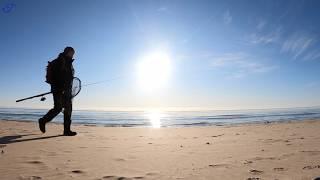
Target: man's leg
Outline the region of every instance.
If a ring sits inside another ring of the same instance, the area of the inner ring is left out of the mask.
[[[54,104],[54,108],[48,111],[48,113],[41,118],[39,120],[39,127],[42,132],[45,133],[45,125],[48,121],[49,122],[61,112],[62,108],[62,93],[58,92],[54,92],[53,94]]]
[[[69,136],[74,136],[78,133],[71,131],[71,124],[72,108],[72,104],[71,95],[67,95],[66,97],[65,95],[64,112],[64,135]]]

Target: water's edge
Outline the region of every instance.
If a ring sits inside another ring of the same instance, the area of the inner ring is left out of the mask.
[[[259,125],[281,124],[292,123],[298,123],[316,121],[320,121],[320,117],[315,119],[311,119],[291,120],[276,121],[270,122],[271,121],[262,122],[245,122],[229,124],[219,125],[214,124],[200,125],[194,124],[196,125],[189,125],[185,126],[185,125],[165,126],[161,126],[161,128],[185,128],[200,127],[204,128],[209,127],[238,127],[242,126]],[[92,124],[72,122],[73,126],[79,126],[98,127],[117,128],[154,128],[150,125],[151,126],[140,126],[120,125],[110,125],[96,124]],[[2,121],[14,122],[33,123],[37,123],[36,121],[32,120],[16,120],[0,119],[0,123]],[[63,122],[57,121],[53,121],[49,124],[63,125]]]
[[[74,111],[72,118],[74,124],[78,124],[113,127],[172,127],[207,126],[219,126],[243,124],[250,124],[294,121],[309,120],[316,120],[320,119],[320,108],[293,108],[289,109],[280,109],[258,110],[243,110],[221,111],[161,111],[163,112],[155,111],[82,111]],[[36,121],[48,111],[41,109],[32,109],[10,108],[0,108],[0,119],[3,120],[26,121]],[[63,115],[59,114],[53,121],[59,123],[63,122]]]

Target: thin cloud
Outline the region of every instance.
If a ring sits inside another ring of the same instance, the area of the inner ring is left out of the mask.
[[[226,54],[219,56],[215,56],[211,57],[211,67],[214,68],[222,68],[231,70],[230,74],[229,72],[229,77],[236,78],[242,78],[252,74],[262,73],[266,73],[272,71],[278,67],[270,65],[263,64],[254,60],[255,58],[251,56],[244,53],[228,53],[230,54]]]
[[[275,30],[268,33],[254,33],[250,35],[250,42],[253,44],[265,44],[274,43],[279,41],[281,36],[282,30],[281,28],[280,28],[275,29]]]
[[[272,43],[280,46],[280,52],[285,53],[287,53],[293,57],[293,59],[299,59],[307,61],[308,60],[313,60],[320,59],[320,50],[318,49],[312,49],[316,43],[317,41],[314,37],[314,36],[308,34],[302,33],[295,33],[287,38],[283,38],[284,31],[283,33],[283,28],[279,27],[278,28],[270,32],[265,32],[262,30],[256,32],[249,35],[249,42],[253,44],[270,44]],[[257,25],[257,29],[259,27],[265,26],[264,21],[260,21]]]
[[[157,9],[157,11],[162,12],[164,12],[168,10],[168,8],[166,7],[161,7]]]
[[[281,52],[289,53],[292,54],[294,59],[296,59],[300,56],[301,56],[308,51],[308,47],[309,49],[313,44],[315,40],[311,37],[308,36],[298,35],[297,34],[290,37],[286,40],[283,43],[282,47]]]
[[[261,30],[266,26],[267,22],[263,20],[260,20],[257,25],[256,28],[259,30]]]
[[[278,39],[277,37],[271,34],[267,35],[260,35],[253,33],[255,34],[251,34],[250,37],[250,42],[254,44],[266,44],[274,42]]]
[[[303,60],[307,60],[305,61],[310,60],[319,60],[320,58],[320,50],[312,50],[314,51],[307,52],[305,56],[304,55]]]
[[[225,25],[226,24],[227,25],[231,23],[233,18],[230,13],[228,9],[223,15],[223,20]]]

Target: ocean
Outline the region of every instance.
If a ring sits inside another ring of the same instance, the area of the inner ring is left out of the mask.
[[[155,111],[91,111],[83,110],[73,111],[73,123],[81,124],[106,126],[113,127],[173,127],[196,126],[207,126],[212,125],[219,126],[246,123],[263,123],[283,121],[297,121],[307,119],[320,119],[320,108],[293,108],[291,109],[276,109],[254,110],[233,110],[225,111],[221,110],[211,111],[161,111],[163,112]],[[41,109],[4,108],[0,108],[0,120],[36,121],[47,112],[47,110]],[[63,122],[63,114],[61,112],[52,122]]]

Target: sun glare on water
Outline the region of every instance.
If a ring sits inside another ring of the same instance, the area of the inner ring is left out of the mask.
[[[139,84],[141,88],[145,91],[151,92],[161,88],[165,87],[168,81],[171,71],[171,60],[169,54],[165,52],[159,51],[157,52],[149,53],[142,57],[142,59],[138,62],[137,67],[138,84]]]
[[[146,112],[146,116],[150,122],[151,126],[154,128],[160,128],[161,126],[161,119],[163,116],[163,114],[161,112],[157,111],[148,111],[150,112]]]

